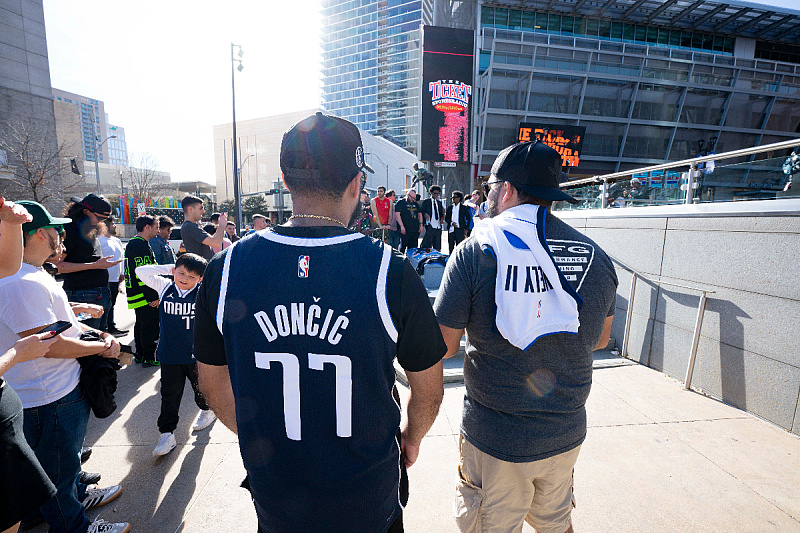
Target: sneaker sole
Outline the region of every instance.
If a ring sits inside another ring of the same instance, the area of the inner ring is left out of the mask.
[[[122,487],[120,485],[120,490],[115,493],[112,497],[106,499],[102,499],[97,503],[92,504],[91,501],[88,505],[84,502],[84,510],[87,511],[99,507],[101,507],[115,500],[121,495],[122,491]]]
[[[206,424],[201,427],[197,426],[198,427],[193,426],[192,428],[192,432],[202,431],[203,430],[211,426],[216,419],[213,420],[207,424]]]

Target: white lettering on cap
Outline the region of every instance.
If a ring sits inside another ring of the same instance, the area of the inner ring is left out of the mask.
[[[363,150],[361,146],[359,146],[358,148],[357,146],[355,153],[355,157],[356,165],[361,169],[364,165],[364,157]]]

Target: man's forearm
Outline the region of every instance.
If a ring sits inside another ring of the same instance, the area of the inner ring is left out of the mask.
[[[436,418],[443,398],[443,365],[440,360],[436,365],[422,372],[406,372],[410,386],[410,390],[406,412],[407,418],[403,433],[413,444],[419,444],[430,429]]]
[[[198,362],[198,376],[200,389],[208,404],[222,423],[234,433],[238,434],[236,419],[235,404],[230,378],[227,366],[214,366]]]
[[[104,343],[95,341],[84,341],[74,338],[62,337],[53,343],[45,357],[50,358],[62,358],[66,359],[77,358],[85,356],[98,354],[107,348]]]
[[[3,254],[0,254],[0,278],[6,277],[16,274],[21,267],[23,255],[23,237],[21,228],[22,224],[15,224],[4,222],[0,222],[0,250],[3,250]]]
[[[93,269],[96,269],[95,263],[81,263],[61,262],[53,263],[61,274],[70,273]]]

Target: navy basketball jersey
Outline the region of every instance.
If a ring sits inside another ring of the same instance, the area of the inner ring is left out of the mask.
[[[235,398],[240,449],[248,473],[259,521],[264,531],[297,532],[318,531],[385,532],[402,510],[399,500],[400,455],[396,438],[401,412],[392,395],[397,332],[390,315],[386,297],[386,279],[392,251],[388,246],[357,233],[325,238],[288,237],[266,229],[239,241],[229,249],[224,263],[216,323],[225,340],[225,350]]]
[[[195,303],[199,284],[182,296],[181,293],[173,281],[161,294],[159,307],[160,315],[160,336],[156,353],[156,357],[161,364],[191,364],[196,362],[192,353],[195,310]]]

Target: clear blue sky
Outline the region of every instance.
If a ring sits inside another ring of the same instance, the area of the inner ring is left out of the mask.
[[[131,2],[44,0],[44,6],[52,87],[103,100],[111,123],[125,128],[129,154],[148,152],[157,158],[160,169],[171,173],[173,181],[201,180],[214,183],[213,139],[212,126],[232,121],[230,42],[244,46],[243,71],[236,73],[237,120],[317,107],[320,101],[320,21],[318,0],[294,0],[290,2],[250,2],[231,0],[213,4],[147,0]]]

